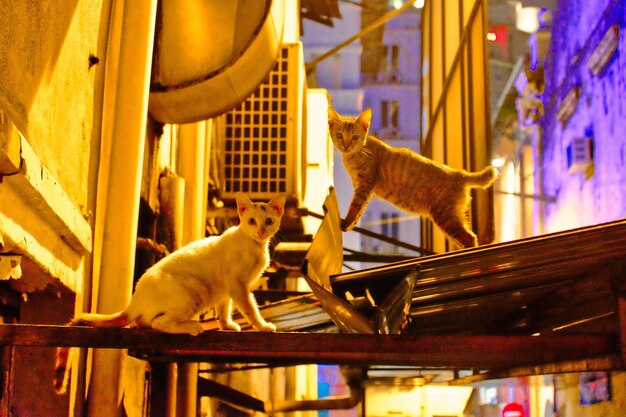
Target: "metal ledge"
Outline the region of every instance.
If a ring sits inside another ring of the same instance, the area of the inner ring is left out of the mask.
[[[488,336],[436,335],[429,336],[310,333],[206,332],[197,336],[167,334],[145,329],[77,327],[70,326],[2,324],[0,328],[0,344],[16,346],[37,346],[44,347],[65,346],[93,348],[133,349],[133,355],[146,359],[185,362],[288,363],[342,364],[360,366],[383,365],[400,365],[468,369],[500,369],[576,360],[619,354],[619,345],[615,338],[607,335],[595,336],[560,335],[532,336]]]

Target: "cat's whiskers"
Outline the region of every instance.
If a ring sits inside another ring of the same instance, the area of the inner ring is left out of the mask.
[[[358,152],[359,155],[364,157],[367,159],[371,159],[373,156],[373,152],[369,149],[365,147],[362,147]]]
[[[280,230],[270,238],[269,242],[270,246],[274,247],[280,243],[283,239],[285,235],[283,231],[279,229]]]

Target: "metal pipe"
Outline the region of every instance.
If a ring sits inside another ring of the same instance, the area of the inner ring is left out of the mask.
[[[157,4],[157,0],[135,0],[113,3],[111,29],[108,45],[102,137],[103,147],[108,151],[101,154],[98,190],[98,202],[96,215],[101,219],[101,263],[94,265],[94,270],[99,267],[98,290],[96,312],[109,313],[121,310],[128,304],[132,291],[136,236],[139,208],[140,189],[147,120],[149,85]],[[94,354],[88,408],[90,416],[115,416],[121,414],[121,377],[124,352],[113,350],[96,350]],[[112,107],[111,113],[107,113],[108,105]]]
[[[182,242],[184,207],[185,181],[180,177],[168,172],[160,178],[159,184],[160,196],[160,223],[164,238],[170,251],[174,251],[182,246]],[[167,375],[165,383],[165,394],[163,415],[170,417],[176,417],[177,398],[178,364],[170,362],[167,366]]]
[[[292,400],[273,402],[266,402],[265,407],[267,413],[282,412],[310,411],[319,410],[328,410],[351,409],[357,406],[363,398],[363,382],[367,377],[367,371],[359,367],[345,366],[341,368],[341,372],[349,389],[349,395],[345,396],[335,396],[312,400]]]
[[[180,125],[180,154],[179,173],[185,181],[184,211],[182,237],[183,245],[204,237],[206,228],[206,180],[205,175],[206,151],[206,121],[192,124]],[[185,363],[179,365],[178,375],[177,416],[182,417],[196,417],[198,363]]]
[[[374,238],[396,246],[415,251],[424,255],[431,255],[435,253],[428,249],[421,247],[413,245],[409,243],[392,238],[382,234],[376,233],[366,229],[357,226],[350,230],[364,235],[366,236]],[[305,208],[299,209],[299,211],[302,216],[309,216],[314,217],[323,220],[324,216],[318,213],[312,212]]]
[[[553,203],[557,201],[556,197],[547,196],[543,195],[535,194],[520,193],[516,192],[510,192],[502,190],[494,190],[494,193],[499,194],[511,195],[525,198],[529,198],[550,203]]]
[[[347,396],[342,396],[330,397],[314,400],[305,400],[297,401],[293,400],[289,401],[282,401],[271,403],[266,403],[265,408],[267,413],[282,412],[312,411],[319,410],[328,410],[351,409],[358,405],[362,398],[362,387],[354,387],[350,386],[350,394]]]

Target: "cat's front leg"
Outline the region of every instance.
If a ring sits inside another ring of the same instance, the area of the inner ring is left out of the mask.
[[[358,222],[364,211],[371,196],[372,187],[369,183],[355,188],[354,194],[352,200],[345,218],[341,220],[341,230],[345,232],[354,228]]]
[[[227,301],[221,303],[216,306],[216,311],[218,319],[220,330],[227,330],[240,331],[241,327],[237,323],[232,320],[232,303],[230,299]]]
[[[263,332],[273,332],[277,329],[275,325],[264,320],[259,311],[253,294],[245,290],[241,290],[234,294],[232,294],[233,300],[241,313],[254,329]]]

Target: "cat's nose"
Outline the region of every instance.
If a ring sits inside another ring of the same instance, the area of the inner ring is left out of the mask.
[[[265,229],[259,229],[258,231],[257,229],[257,234],[259,237],[263,237],[265,233]]]

